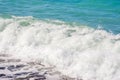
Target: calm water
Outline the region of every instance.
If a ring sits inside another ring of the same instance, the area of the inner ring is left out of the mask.
[[[120,33],[120,0],[0,0],[0,15],[4,17],[9,17],[10,15],[21,16],[32,16],[37,18],[44,19],[61,20],[67,22],[75,22],[84,25],[90,26],[96,28],[100,26],[101,27],[107,30],[107,31],[111,31],[115,33]]]

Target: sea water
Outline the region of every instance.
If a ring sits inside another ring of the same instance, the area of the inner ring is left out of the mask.
[[[0,54],[11,55],[11,58],[19,59],[24,62],[39,62],[47,66],[54,66],[55,69],[65,75],[75,78],[80,78],[84,80],[120,80],[120,34],[119,36],[120,30],[120,0],[108,0],[110,1],[104,0],[62,0],[28,0],[30,1],[24,0],[0,0]]]

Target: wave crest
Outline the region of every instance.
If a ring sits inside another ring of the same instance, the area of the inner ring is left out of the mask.
[[[75,26],[74,24],[74,27],[70,25],[60,21],[40,20],[35,19],[31,17],[17,17],[13,16],[12,18],[8,19],[6,19],[0,18],[0,53],[8,54],[12,55],[13,58],[19,58],[24,61],[40,61],[45,64],[49,66],[55,66],[56,69],[69,76],[77,77],[81,77],[85,80],[91,79],[92,80],[119,80],[120,78],[119,76],[120,72],[120,43],[120,35],[115,35],[111,33],[106,32],[105,30],[95,29],[85,26]]]

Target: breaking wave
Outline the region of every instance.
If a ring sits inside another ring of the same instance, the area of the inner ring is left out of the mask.
[[[12,18],[0,18],[0,54],[5,54],[10,55],[14,58],[18,58],[22,60],[23,61],[27,62],[31,61],[40,62],[46,65],[47,66],[53,66],[55,69],[68,76],[74,77],[78,78],[79,77],[83,79],[84,80],[120,80],[120,36],[119,34],[115,35],[104,30],[100,29],[95,29],[85,26],[71,25],[64,22],[55,20],[56,21],[48,20],[38,20],[31,17],[17,17],[13,16]]]

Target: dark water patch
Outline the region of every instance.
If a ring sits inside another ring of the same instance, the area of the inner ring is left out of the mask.
[[[5,68],[6,67],[1,67],[0,65],[0,70],[4,70]]]
[[[1,77],[7,76],[4,74],[0,74],[0,78]]]

